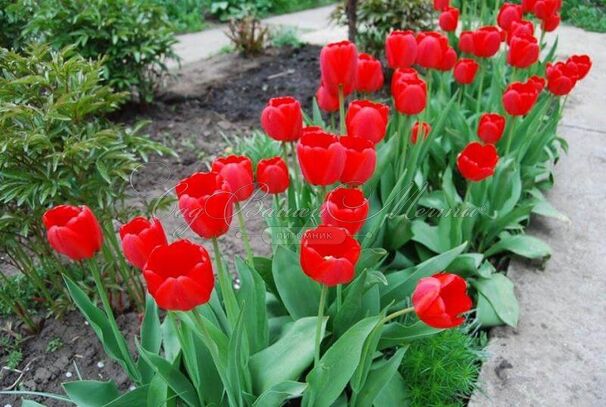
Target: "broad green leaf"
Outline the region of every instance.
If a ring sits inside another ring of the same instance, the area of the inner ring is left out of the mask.
[[[286,382],[279,383],[267,390],[257,398],[252,407],[281,407],[285,401],[292,398],[300,396],[306,388],[308,384],[295,381],[284,381]]]
[[[514,291],[514,284],[504,275],[499,273],[495,273],[488,280],[483,278],[471,280],[471,283],[478,291],[482,295],[487,299],[492,306],[496,314],[507,324],[513,327],[517,325],[519,313],[519,306]]]
[[[417,242],[422,244],[436,253],[441,253],[446,251],[450,248],[450,243],[447,235],[440,233],[438,226],[431,226],[423,220],[416,220],[412,222],[411,228],[412,234],[412,239]]]
[[[105,407],[147,407],[148,385],[145,385],[128,392],[115,399],[111,402],[103,406]]]
[[[237,271],[241,281],[241,288],[235,293],[240,303],[242,308],[245,327],[251,352],[254,353],[266,347],[268,343],[269,332],[268,327],[268,321],[266,309],[266,286],[261,277],[253,270],[238,256],[235,263]]]
[[[73,401],[80,407],[101,407],[120,397],[120,394],[116,385],[113,381],[102,382],[102,381],[83,380],[79,381],[67,382],[62,385],[66,393],[72,401]]]
[[[481,327],[487,328],[504,325],[505,323],[496,313],[494,308],[490,302],[486,298],[486,297],[479,293],[477,297],[476,314],[477,319]]]
[[[549,246],[541,240],[535,237],[519,234],[521,235],[509,235],[501,239],[484,253],[486,258],[502,252],[512,252],[520,256],[532,259],[540,259],[548,257],[551,255],[551,250]]]
[[[432,328],[421,321],[418,321],[413,324],[407,326],[398,322],[390,323],[384,327],[379,345],[379,349],[383,349],[395,346],[403,346],[413,341],[433,335],[442,331],[443,329]]]
[[[149,295],[147,295],[145,312],[141,328],[141,346],[145,349],[152,353],[157,354],[159,353],[162,341],[161,329],[161,325],[158,313],[158,308],[153,298]],[[143,383],[147,384],[152,380],[153,374],[153,370],[142,358],[137,361],[137,366],[142,375]]]
[[[320,285],[304,274],[299,263],[299,258],[297,254],[282,246],[278,246],[275,253],[272,265],[272,271],[277,288],[281,298],[290,315],[296,320],[305,317],[316,315],[320,296]]]
[[[373,363],[371,370],[361,391],[356,395],[354,407],[358,406],[360,407],[371,406],[379,395],[397,372],[407,348],[406,346],[398,349],[394,355],[389,360],[382,360]]]
[[[306,317],[294,322],[277,342],[257,353],[251,356],[249,363],[255,394],[260,394],[280,383],[297,379],[309,366],[313,361],[315,346],[315,334],[317,317]],[[323,338],[326,321],[323,321],[322,332]]]
[[[374,401],[373,407],[384,407],[391,406],[406,407],[409,405],[408,398],[408,388],[399,372],[396,372],[377,396]]]
[[[321,358],[318,366],[314,367],[307,376],[306,380],[309,386],[304,395],[302,405],[308,407],[329,407],[340,396],[356,369],[360,360],[363,347],[367,337],[370,333],[381,320],[381,316],[374,316],[362,320],[353,326],[328,349]]]

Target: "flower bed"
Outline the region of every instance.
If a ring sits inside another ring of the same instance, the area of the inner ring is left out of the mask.
[[[541,195],[552,183],[551,169],[565,143],[555,132],[563,104],[559,97],[567,94],[592,66],[587,56],[577,56],[552,65],[553,49],[539,62],[539,43],[527,30],[520,7],[505,5],[497,18],[502,31],[495,27],[478,28],[449,39],[438,33],[393,32],[386,40],[387,59],[392,69],[391,88],[393,107],[371,94],[383,86],[381,64],[370,56],[358,55],[354,44],[346,42],[327,45],[320,54],[321,82],[311,114],[306,117],[294,97],[272,98],[261,114],[261,125],[270,139],[253,139],[246,149],[251,157],[235,155],[215,159],[209,171],[195,173],[175,185],[179,210],[194,233],[213,244],[214,266],[204,246],[184,239],[169,243],[159,222],[138,217],[122,227],[120,234],[126,259],[142,271],[149,293],[137,348],[138,358],[134,358],[116,324],[94,257],[102,244],[99,222],[86,207],[61,206],[50,209],[44,219],[51,247],[74,260],[86,259],[104,309],[100,310],[72,280],[65,279],[73,299],[98,334],[109,356],[121,365],[137,387],[121,396],[113,383],[82,381],[65,384],[66,393],[72,401],[106,403],[117,399],[130,405],[152,396],[160,399],[179,398],[184,404],[278,405],[291,398],[305,405],[399,405],[405,396],[398,368],[411,341],[462,324],[467,316],[484,327],[517,323],[517,306],[510,281],[502,274],[509,252],[531,258],[545,258],[550,251],[543,243],[522,234],[530,213],[556,214]],[[256,191],[271,195],[275,206],[266,214],[272,246],[271,257],[257,257],[250,249],[243,207]],[[217,240],[228,231],[235,215],[240,228],[246,259],[221,257]],[[345,99],[356,91],[364,98],[351,101],[346,115]],[[451,8],[440,21],[459,17]],[[507,53],[499,53],[502,40],[508,41]],[[161,323],[157,306],[167,311]],[[281,157],[264,155],[282,150]],[[457,25],[441,23],[445,31]],[[218,276],[215,288],[213,268]]]

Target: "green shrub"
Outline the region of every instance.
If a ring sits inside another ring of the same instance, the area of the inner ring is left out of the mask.
[[[154,0],[157,4],[165,9],[168,17],[175,27],[176,32],[181,33],[198,31],[204,28],[204,14],[207,10],[208,6],[208,0]]]
[[[415,31],[428,30],[433,27],[433,10],[431,0],[359,0],[357,11],[357,30],[356,43],[364,51],[377,54],[383,51],[385,38],[389,32],[395,29],[411,30]],[[338,24],[347,24],[344,3],[337,7],[332,17]]]
[[[41,42],[50,42],[55,49],[60,49],[73,44],[77,52],[87,59],[98,59],[105,56],[102,75],[115,90],[135,92],[139,99],[149,101],[153,96],[153,92],[167,71],[164,61],[175,56],[171,48],[176,41],[171,24],[164,9],[151,0],[43,0],[35,14],[24,30],[24,35]]]
[[[602,32],[606,32],[606,0],[571,0],[569,1],[565,1],[562,6],[562,19],[578,27],[591,31]]]
[[[23,40],[22,31],[34,14],[38,2],[35,0],[0,0],[0,47],[5,48],[12,48],[19,49],[23,44]]]
[[[56,287],[63,286],[59,273],[48,272],[55,280],[48,281],[40,270],[64,270],[49,250],[40,221],[43,212],[51,206],[65,203],[88,204],[101,218],[114,218],[129,208],[124,203],[130,174],[152,153],[166,153],[170,151],[139,132],[143,123],[129,129],[105,120],[102,116],[116,109],[127,95],[114,93],[110,87],[100,83],[103,66],[102,61],[89,61],[76,54],[72,48],[57,52],[46,46],[38,46],[27,50],[25,55],[0,48],[0,167],[0,244],[12,264],[32,281],[38,290],[37,295],[52,305],[55,301],[54,294],[47,291],[51,282]]]
[[[274,47],[287,47],[300,48],[303,44],[299,37],[299,33],[297,29],[292,27],[282,27],[271,34],[271,42]]]
[[[408,386],[411,407],[442,406],[464,406],[466,398],[470,396],[476,387],[476,382],[484,355],[481,350],[486,342],[486,338],[475,338],[460,329],[451,329],[412,343],[406,352],[399,371]]]

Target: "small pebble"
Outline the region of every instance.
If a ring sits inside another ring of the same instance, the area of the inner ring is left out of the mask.
[[[12,407],[12,405],[10,404],[5,404],[4,407]]]
[[[88,321],[84,321],[84,324],[88,326],[89,325]]]
[[[72,377],[72,373],[68,371],[68,372],[65,373],[65,375],[67,378],[71,378]]]
[[[104,362],[100,361],[97,363],[97,367],[99,368],[103,368],[104,366]]]
[[[136,389],[136,386],[132,385],[129,387],[130,392],[131,391],[132,391]]]

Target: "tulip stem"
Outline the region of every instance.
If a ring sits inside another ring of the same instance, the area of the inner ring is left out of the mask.
[[[292,169],[295,174],[295,179],[296,177],[297,182],[289,184],[289,199],[291,193],[294,194],[294,201],[297,208],[298,206],[297,202],[298,196],[297,189],[299,186],[299,182],[297,170],[296,165],[296,160],[293,156],[292,163]],[[288,164],[291,160],[289,158],[288,148],[286,142],[282,142],[281,144],[284,161],[289,168]],[[294,155],[294,150],[293,153]]]
[[[320,356],[320,346],[322,338],[321,332],[323,323],[325,303],[328,292],[328,286],[322,284],[322,287],[319,304],[318,315],[316,327],[315,344],[315,353],[314,362],[315,360],[314,368],[317,368],[319,366]]]
[[[295,178],[297,187],[301,186],[299,172],[299,168],[297,160],[296,147],[294,142],[290,142],[291,150],[291,156],[293,171],[295,175]]]
[[[138,383],[141,380],[137,369],[123,337],[115,319],[107,293],[104,286],[100,271],[96,262],[94,259],[89,259],[87,263],[90,269],[106,315],[113,333],[115,339],[118,344],[122,357],[128,368],[129,374],[134,381]]]
[[[234,325],[238,316],[238,303],[233,290],[232,282],[223,266],[220,249],[216,237],[211,239],[215,257],[215,261],[217,268],[219,283],[221,290],[222,298],[226,309],[229,322]]]
[[[342,305],[342,284],[338,284],[336,287],[336,306],[337,314],[340,310]]]
[[[241,231],[243,243],[245,250],[246,254],[247,262],[250,267],[254,267],[253,256],[253,252],[250,243],[249,235],[246,226],[245,221],[239,202],[235,202],[235,208],[237,213],[239,224]]]
[[[480,59],[479,66],[479,76],[478,74],[479,87],[476,104],[476,113],[480,112],[483,93],[484,76],[485,72],[484,65]]]
[[[511,123],[509,132],[508,133],[507,143],[505,152],[505,156],[509,154],[512,142],[513,137],[514,139],[515,133],[515,129],[517,122],[516,118],[515,116],[511,116],[511,118],[510,123]]]
[[[345,133],[345,105],[344,94],[343,85],[340,84],[338,87],[339,112],[340,114],[340,135],[344,135]]]
[[[414,307],[408,307],[392,313],[383,318],[382,322],[383,324],[401,316],[411,312],[414,312]]]

